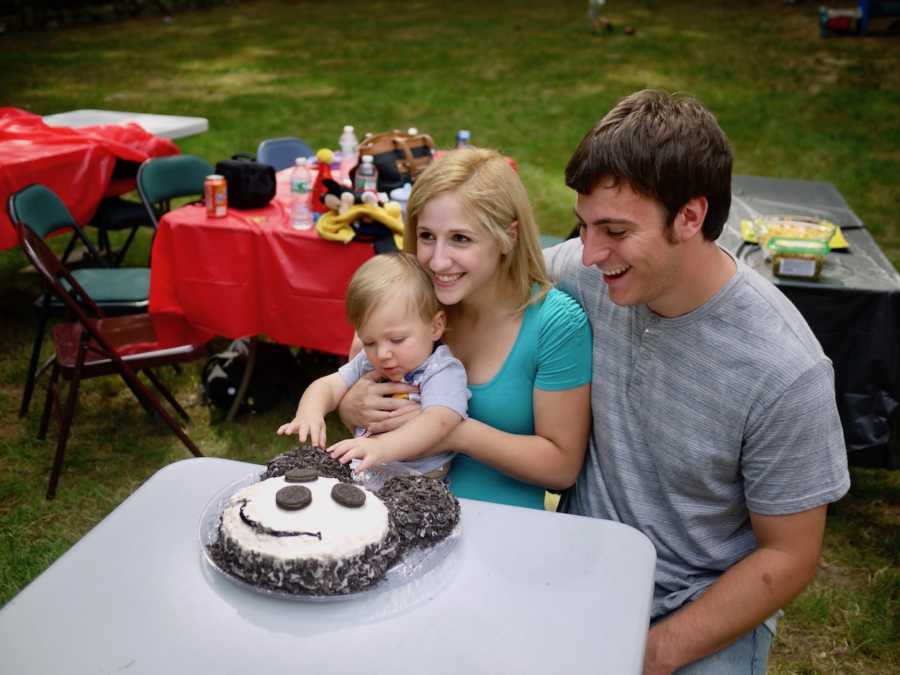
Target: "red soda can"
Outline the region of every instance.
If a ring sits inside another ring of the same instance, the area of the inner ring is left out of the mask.
[[[227,216],[227,185],[224,176],[216,174],[206,176],[204,184],[204,194],[207,216],[211,218],[218,218]]]

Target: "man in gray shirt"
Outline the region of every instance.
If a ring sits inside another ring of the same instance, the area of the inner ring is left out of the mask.
[[[652,623],[647,640],[644,673],[764,673],[778,612],[813,579],[820,554],[827,504],[843,496],[850,487],[842,431],[835,402],[832,366],[802,316],[780,291],[716,244],[730,209],[732,156],[727,139],[711,113],[693,99],[644,90],[623,99],[582,140],[566,167],[566,183],[578,193],[575,210],[582,236],[545,252],[552,277],[584,306],[592,325],[594,345],[592,405],[593,429],[585,465],[561,506],[568,512],[620,521],[640,529],[655,545],[658,557]]]

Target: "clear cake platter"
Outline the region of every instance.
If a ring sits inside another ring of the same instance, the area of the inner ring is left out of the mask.
[[[221,513],[231,497],[242,489],[260,480],[260,472],[254,472],[224,487],[211,498],[203,510],[199,525],[199,543],[203,561],[208,567],[234,584],[256,594],[293,601],[316,603],[331,603],[385,597],[392,603],[394,610],[404,609],[422,600],[435,595],[450,579],[453,571],[457,566],[456,555],[462,527],[459,522],[447,538],[429,547],[423,548],[418,547],[408,550],[398,562],[388,569],[384,577],[369,588],[359,592],[337,595],[321,595],[294,593],[262,588],[248,582],[217,564],[210,554],[208,547],[217,540]],[[371,487],[371,483],[364,481],[364,487]]]

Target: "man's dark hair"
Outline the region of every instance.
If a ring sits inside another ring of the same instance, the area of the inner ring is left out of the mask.
[[[708,200],[708,210],[702,229],[704,238],[711,241],[718,238],[728,217],[731,200],[732,153],[726,137],[713,115],[694,98],[652,90],[644,90],[625,97],[584,136],[566,166],[566,185],[586,196],[603,180],[611,180],[615,185],[625,180],[635,191],[659,201],[667,211],[667,226],[671,227],[680,208],[692,198],[702,196]]]

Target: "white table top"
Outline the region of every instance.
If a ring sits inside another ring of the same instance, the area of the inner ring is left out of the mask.
[[[137,123],[148,132],[157,136],[174,139],[207,132],[209,124],[207,118],[129,112],[88,109],[81,109],[44,116],[43,121],[50,126],[62,126],[76,128],[106,124],[122,124],[130,122]]]
[[[260,469],[257,465],[212,458],[186,459],[163,468],[56,562],[0,610],[0,662],[8,673],[125,673],[129,675],[168,673],[452,673],[640,673],[650,610],[656,554],[648,539],[632,528],[612,522],[466,500],[462,503],[462,534],[452,555],[446,558],[445,582],[399,611],[392,611],[392,596],[415,584],[362,598],[328,603],[299,602],[265,596],[234,584],[207,565],[201,555],[198,533],[199,519],[208,500],[228,484]]]

